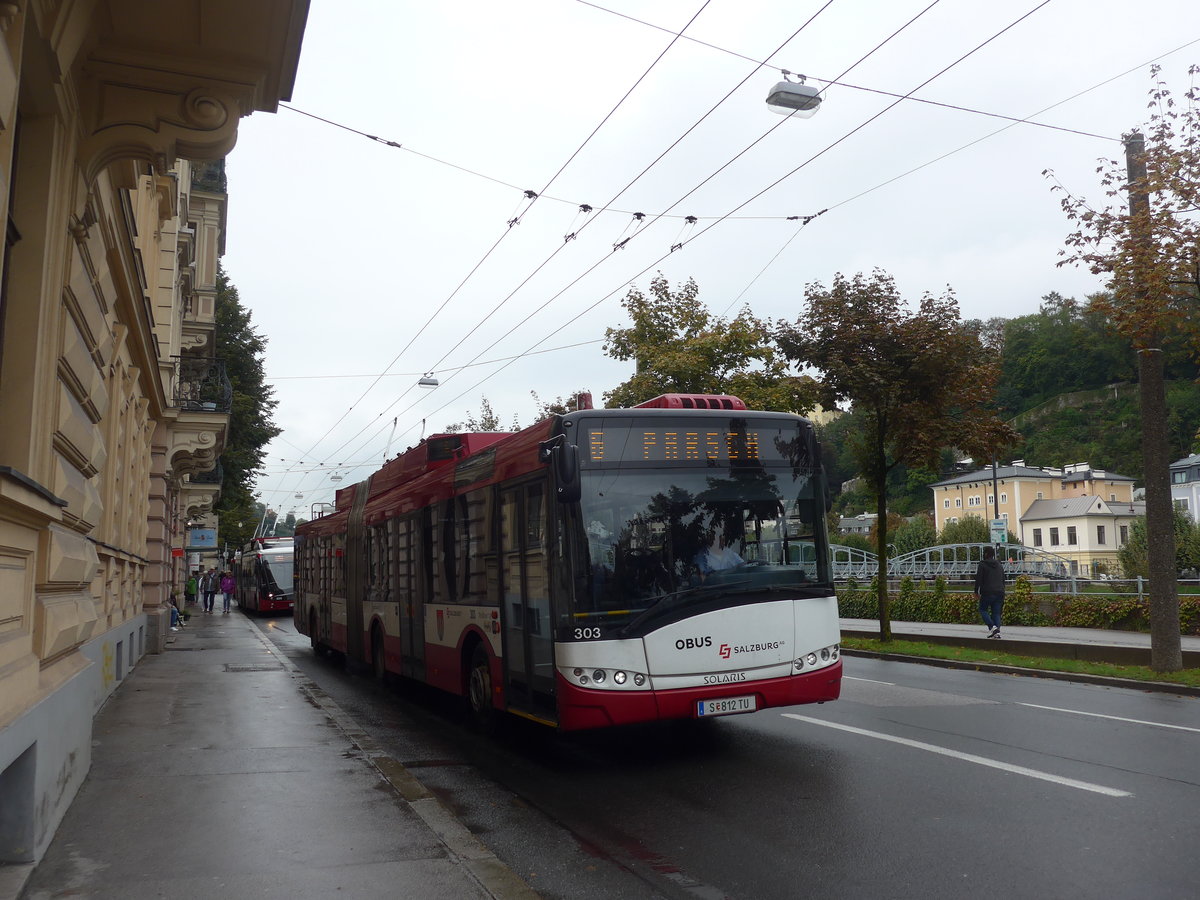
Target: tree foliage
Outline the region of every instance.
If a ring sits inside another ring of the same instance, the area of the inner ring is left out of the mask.
[[[986,543],[990,542],[990,529],[988,523],[981,517],[977,515],[967,515],[954,522],[948,522],[943,528],[938,538],[938,544]]]
[[[818,370],[823,377],[816,398],[828,409],[850,402],[861,426],[849,443],[876,500],[879,522],[886,523],[888,474],[900,464],[935,468],[942,448],[957,447],[977,458],[988,458],[1015,439],[1013,431],[990,409],[999,372],[995,356],[984,351],[977,333],[960,321],[957,303],[951,291],[938,298],[924,294],[915,313],[909,312],[891,276],[877,269],[870,277],[836,275],[829,290],[817,282],[806,287],[806,312],[793,324],[781,324],[775,338],[788,358]],[[877,552],[881,559],[878,597],[881,640],[891,640],[886,573],[887,525],[878,529]]]
[[[799,412],[811,408],[810,380],[789,374],[788,364],[772,339],[772,322],[758,319],[745,308],[732,321],[712,315],[698,299],[699,288],[692,278],[672,292],[666,278],[660,272],[651,282],[648,294],[631,287],[622,304],[633,323],[627,328],[607,328],[604,352],[614,359],[635,362],[634,375],[603,396],[608,407],[631,407],[664,393],[732,394],[743,399],[750,408]]]
[[[1158,349],[1163,336],[1179,330],[1194,331],[1200,260],[1200,144],[1200,91],[1193,85],[1178,102],[1153,67],[1155,82],[1150,93],[1148,135],[1140,152],[1133,146],[1140,168],[1131,173],[1126,161],[1102,159],[1098,170],[1107,201],[1102,205],[1093,205],[1056,182],[1054,189],[1062,193],[1062,208],[1076,229],[1067,236],[1061,264],[1081,264],[1110,278],[1111,292],[1093,304],[1137,350]],[[1130,205],[1125,194],[1129,190],[1153,201]],[[1188,69],[1194,79],[1200,72],[1200,65]]]
[[[896,555],[902,555],[936,545],[939,541],[933,518],[926,514],[919,514],[905,521],[896,528],[892,535],[891,543]]]
[[[520,430],[519,420],[514,413],[511,425],[507,430],[503,427],[499,416],[494,410],[487,396],[482,396],[479,414],[469,413],[464,421],[447,425],[444,430],[448,433],[467,432],[501,432],[506,430],[515,431]]]
[[[1175,565],[1177,573],[1190,569],[1200,569],[1200,527],[1183,510],[1175,509],[1173,516],[1173,530],[1175,538]],[[1130,527],[1128,540],[1118,549],[1118,557],[1124,576],[1129,578],[1148,577],[1148,541],[1146,516],[1135,518]]]
[[[1168,477],[1168,444],[1164,378],[1163,339],[1174,332],[1194,332],[1196,302],[1200,287],[1200,139],[1200,93],[1193,85],[1178,102],[1153,68],[1155,82],[1150,93],[1148,137],[1137,131],[1125,137],[1126,161],[1102,160],[1098,171],[1107,202],[1096,206],[1056,185],[1064,194],[1062,208],[1076,229],[1066,237],[1063,263],[1085,264],[1093,273],[1108,275],[1111,295],[1097,307],[1138,354],[1143,466],[1147,508],[1147,564],[1150,580],[1151,666],[1155,671],[1173,671],[1182,667],[1171,498]],[[1189,76],[1200,74],[1200,67],[1192,66]]]
[[[221,456],[222,478],[221,493],[215,509],[219,517],[219,541],[232,547],[240,547],[252,538],[259,522],[253,491],[254,478],[265,457],[265,446],[282,431],[274,423],[273,414],[277,405],[272,387],[265,381],[263,361],[267,341],[252,325],[252,313],[241,304],[237,289],[229,280],[222,267],[218,267],[215,313],[215,348],[217,357],[223,361],[233,389],[231,411],[226,444]]]

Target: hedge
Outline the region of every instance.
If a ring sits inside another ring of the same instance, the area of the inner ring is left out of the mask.
[[[1096,594],[1083,595],[1034,593],[1027,578],[1021,575],[1007,593],[1002,613],[1005,624],[1016,625],[1074,627],[1149,632],[1149,600],[1144,597]],[[980,620],[977,602],[971,593],[948,593],[945,580],[937,577],[932,583],[903,577],[896,591],[890,592],[890,618],[895,621],[966,624],[977,624]],[[837,590],[840,615],[849,618],[877,619],[878,615],[876,580],[862,586],[852,579]],[[1200,596],[1183,594],[1180,598],[1181,634],[1200,635]]]

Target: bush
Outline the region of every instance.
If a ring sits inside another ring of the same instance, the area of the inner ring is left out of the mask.
[[[1037,594],[1026,576],[1019,576],[1007,594],[1002,615],[1005,624],[1029,626],[1050,626],[1145,631],[1149,630],[1148,599],[1110,594]],[[891,620],[899,621],[957,624],[971,624],[979,621],[978,606],[972,594],[963,592],[947,593],[945,580],[939,577],[931,585],[905,576],[891,595]],[[878,613],[874,579],[866,590],[852,580],[837,592],[840,615],[847,618],[878,619]],[[1200,595],[1187,594],[1180,597],[1181,634],[1200,635]]]

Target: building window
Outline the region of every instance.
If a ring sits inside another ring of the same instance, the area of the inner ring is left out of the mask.
[[[975,507],[980,506],[980,502],[981,498],[977,495],[973,495],[968,498],[968,507]]]
[[[1049,529],[1050,546],[1059,546],[1059,530],[1056,526]]]
[[[1178,484],[1186,483],[1188,479],[1186,470],[1182,471],[1178,471],[1172,472],[1172,482]]]
[[[950,506],[950,502],[949,498],[945,498],[943,502],[944,506],[947,510]]]
[[[1119,541],[1122,546],[1128,542],[1129,533],[1129,529],[1128,525],[1119,525]]]
[[[962,508],[962,500],[961,496],[955,498],[955,508]]]
[[[1067,544],[1070,546],[1076,546],[1078,542],[1077,539],[1077,531],[1076,526],[1067,526]]]
[[[987,504],[990,506],[994,505],[995,499],[993,494],[989,494],[987,498]]]
[[[1008,502],[1007,494],[1003,491],[1000,495],[1000,503],[1004,504]]]
[[[1104,525],[1097,525],[1097,545],[1106,545],[1106,529]]]
[[[1042,491],[1038,491],[1036,495],[1036,499],[1040,500],[1045,498]]]
[[[1008,512],[1007,513],[1006,511],[1001,513],[1000,518],[1006,522],[1007,522],[1009,517]]]
[[[958,517],[948,517],[947,520],[948,523],[955,523],[958,521]]]
[[[1114,493],[1110,493],[1109,498],[1110,502],[1116,502],[1116,494]]]
[[[1038,528],[1034,528],[1032,533],[1033,535],[1033,545],[1040,548],[1043,544],[1042,533],[1042,529]]]
[[[1188,498],[1176,498],[1174,501],[1174,505],[1176,509],[1186,512],[1189,509]]]

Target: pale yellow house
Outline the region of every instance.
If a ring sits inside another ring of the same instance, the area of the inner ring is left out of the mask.
[[[180,579],[187,524],[206,520],[219,484],[209,477],[226,440],[230,388],[213,350],[216,267],[222,244],[225,196],[222,160],[234,144],[240,117],[274,109],[292,92],[308,0],[152,0],[18,0],[0,3],[0,198],[7,213],[5,253],[0,261],[0,864],[30,863],[40,858],[90,766],[92,718],[104,700],[145,654],[161,651],[168,633],[165,601]]]
[[[1034,502],[1021,518],[1019,538],[1022,544],[1063,557],[1069,574],[1090,577],[1101,573],[1120,574],[1118,551],[1128,540],[1131,526],[1136,518],[1145,514],[1145,502],[1113,502],[1098,496],[1087,495]]]
[[[1044,550],[1057,553],[1067,550],[1066,537],[1070,528],[1078,536],[1082,535],[1083,517],[1110,514],[1097,512],[1094,504],[1082,504],[1091,512],[1080,512],[1073,506],[1035,505],[1048,501],[1061,501],[1077,498],[1100,499],[1111,510],[1128,508],[1133,501],[1134,479],[1094,468],[1088,463],[1071,464],[1060,469],[1027,467],[1021,459],[1007,464],[967,472],[932,484],[936,528],[940,531],[948,524],[973,515],[987,522],[997,518],[1008,522],[1007,528],[1027,546],[1033,546],[1034,528],[1043,529]],[[1114,519],[1109,525],[1115,532],[1098,532],[1107,542],[1085,551],[1078,542],[1071,554],[1061,553],[1078,564],[1080,574],[1087,572],[1094,561],[1102,560],[1107,568],[1113,564],[1116,550],[1123,542],[1121,524]],[[1037,506],[1038,525],[1026,527],[1025,517]],[[1054,548],[1048,544],[1052,527],[1062,539]],[[1064,513],[1062,521],[1052,521],[1056,510]],[[1127,526],[1131,517],[1113,514]]]

